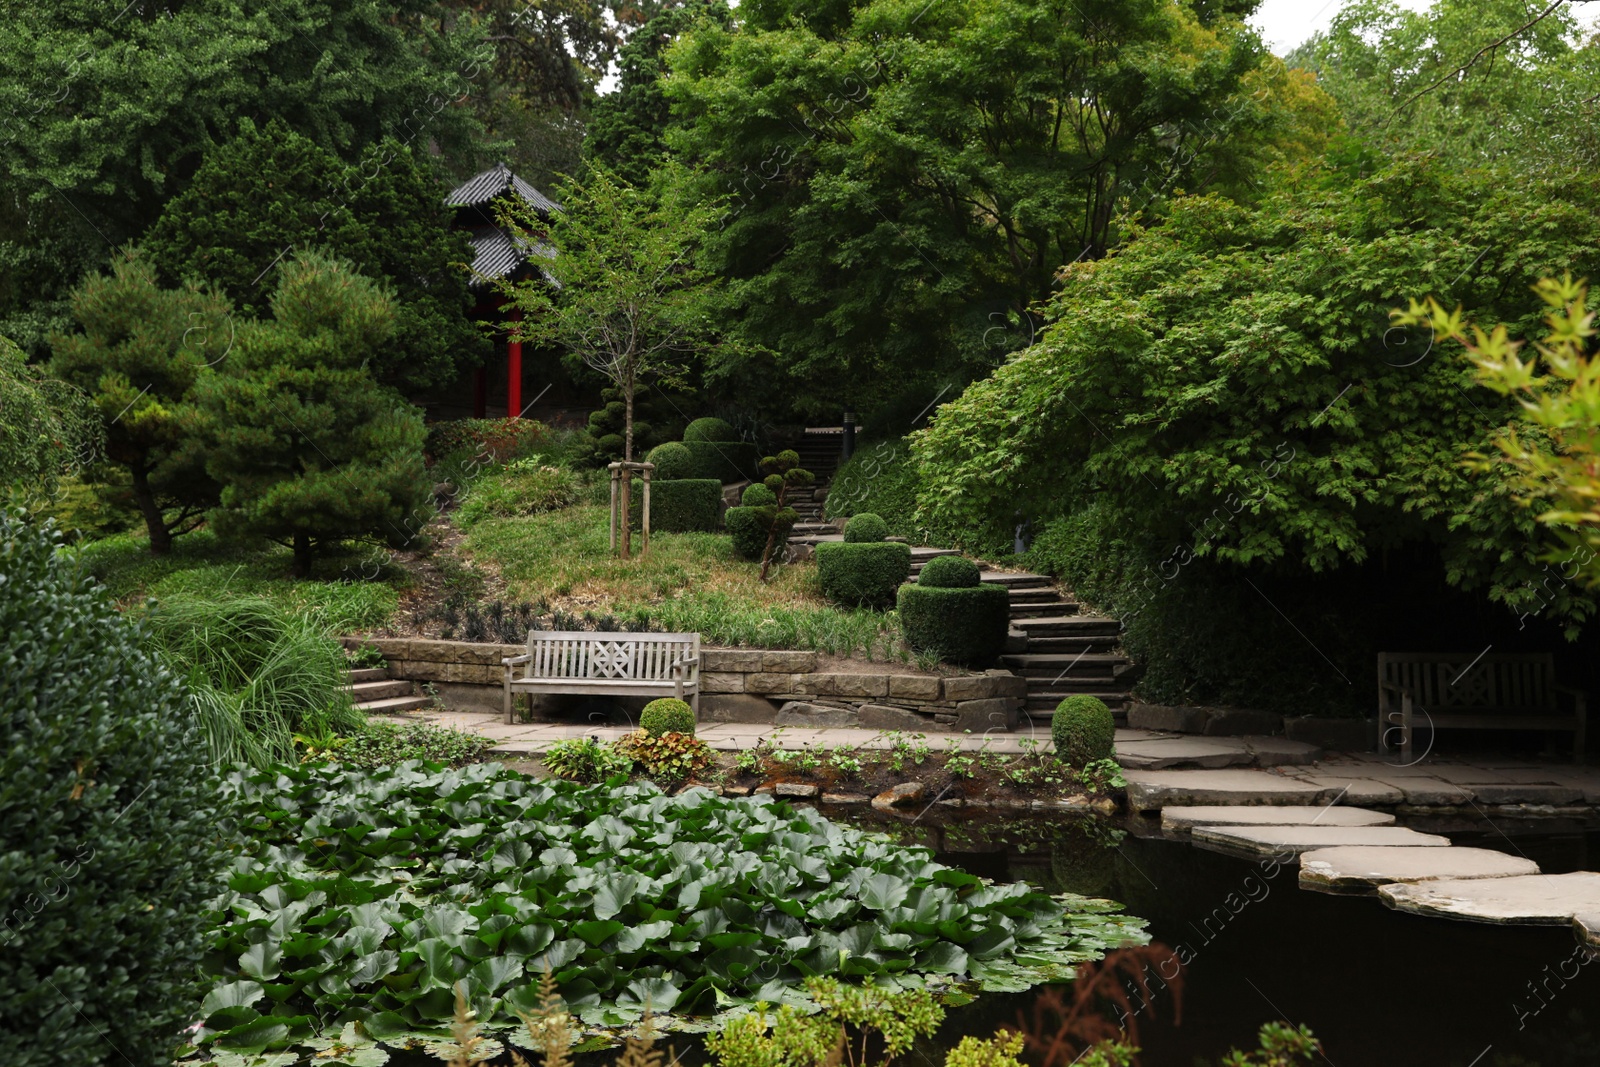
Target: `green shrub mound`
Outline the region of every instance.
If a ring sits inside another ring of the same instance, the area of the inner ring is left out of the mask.
[[[196,977],[208,939],[205,915],[220,885],[222,857],[217,840],[219,792],[180,681],[144,642],[139,627],[120,616],[106,595],[59,554],[55,529],[25,526],[19,514],[0,513],[0,899],[0,1058],[9,1067],[167,1063],[200,997]]]
[[[678,442],[668,442],[657,446],[648,453],[647,461],[655,465],[653,473],[653,481],[667,481],[693,478],[694,472],[694,457],[690,450]]]
[[[1112,758],[1115,727],[1112,712],[1100,699],[1087,695],[1074,695],[1063,700],[1054,711],[1051,722],[1051,732],[1057,760],[1081,769],[1095,760]]]
[[[844,530],[844,542],[849,543],[868,543],[884,541],[889,532],[887,524],[880,516],[870,512],[862,512],[849,519]]]
[[[704,417],[691,421],[685,429],[682,438],[683,442],[728,442],[738,440],[738,435],[731,424],[719,418],[711,417]]]
[[[777,498],[775,492],[762,482],[755,482],[745,488],[741,496],[741,504],[746,507],[757,507],[775,505]]]
[[[862,606],[879,609],[895,604],[897,591],[909,576],[911,564],[911,547],[903,542],[847,542],[821,542],[815,547],[819,578],[823,593],[830,599],[845,606]]]
[[[898,606],[903,634],[908,644],[917,651],[936,652],[947,662],[974,667],[989,666],[1004,649],[1010,618],[1009,592],[1000,584],[982,584],[975,564],[961,556],[937,557],[924,564],[916,583],[899,587]]]
[[[367,773],[311,764],[230,776],[243,813],[227,830],[250,861],[231,868],[228,897],[212,913],[213,987],[204,1004],[199,1044],[232,1029],[279,1049],[312,1038],[314,1026],[332,1038],[354,1020],[378,1040],[400,1044],[414,1032],[449,1025],[458,984],[489,1036],[520,1028],[517,1015],[537,1008],[540,975],[553,971],[567,1007],[584,1024],[612,1029],[636,1025],[648,1007],[661,1028],[720,1026],[758,1001],[805,1005],[804,977],[815,975],[940,988],[971,980],[978,988],[1016,990],[1071,978],[1073,964],[1098,957],[1111,945],[1147,941],[1137,921],[1113,913],[1107,902],[1047,895],[1023,883],[998,885],[935,861],[934,854],[764,798],[725,798],[699,787],[669,797],[649,784],[583,787],[480,764],[453,771],[414,764]]]
[[[650,701],[641,713],[639,722],[641,728],[651,737],[659,737],[669,733],[694,735],[696,723],[693,710],[687,702],[673,698],[663,698]]]
[[[681,444],[691,455],[690,478],[714,478],[724,483],[737,482],[756,477],[759,465],[759,450],[752,444],[736,440],[720,441],[685,441]]]
[[[773,544],[779,548],[783,546],[798,518],[798,513],[790,506],[779,509],[774,505],[730,508],[725,515],[725,524],[732,537],[734,548],[742,558],[759,562],[762,558],[775,519],[779,524]]]
[[[715,479],[691,479],[660,481],[651,479],[651,531],[674,532],[714,531],[719,530],[722,499],[722,483]],[[643,481],[635,479],[633,487],[630,521],[637,530],[642,524]]]
[[[981,572],[974,562],[962,556],[938,556],[926,562],[918,574],[918,585],[932,588],[968,588],[978,586],[981,582]]]

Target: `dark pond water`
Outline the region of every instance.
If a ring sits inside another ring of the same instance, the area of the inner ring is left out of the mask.
[[[945,862],[997,879],[1027,879],[1046,888],[1112,897],[1149,922],[1154,948],[1114,954],[1064,992],[988,998],[952,1016],[937,1044],[948,1047],[964,1032],[987,1033],[1001,1023],[1021,1024],[1043,1047],[1060,1039],[1053,1057],[1033,1056],[1042,1067],[1067,1067],[1087,1038],[1122,1020],[1138,1037],[1144,1067],[1190,1067],[1198,1061],[1216,1062],[1229,1047],[1253,1047],[1257,1027],[1276,1018],[1310,1025],[1324,1044],[1327,1063],[1340,1067],[1563,1067],[1600,1064],[1600,965],[1589,965],[1566,927],[1498,927],[1398,915],[1371,898],[1330,896],[1297,888],[1297,866],[1246,861],[1147,836],[1155,829],[1136,823],[1128,833],[1105,823],[1020,822],[885,829],[936,848]],[[1600,859],[1600,837],[1591,826],[1543,821],[1458,822],[1412,823],[1466,843],[1522,852],[1551,873],[1594,867]],[[1140,972],[1147,976],[1148,994],[1120,992]],[[1063,1026],[1060,1008],[1080,1010]]]

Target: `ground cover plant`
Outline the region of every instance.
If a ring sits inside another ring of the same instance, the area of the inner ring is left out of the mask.
[[[372,717],[350,736],[337,738],[326,756],[347,767],[369,769],[394,765],[413,760],[456,766],[480,762],[496,743],[494,739],[424,722],[388,722]]]
[[[1022,884],[998,885],[932,861],[932,855],[763,798],[733,799],[695,788],[670,798],[651,785],[585,787],[528,778],[490,765],[452,770],[411,764],[369,773],[318,764],[230,774],[225,787],[241,814],[228,828],[236,858],[213,915],[212,985],[196,1043],[243,1051],[286,1047],[357,1020],[378,1041],[439,1035],[452,1019],[457,986],[484,1025],[509,1026],[540,1003],[535,977],[549,969],[575,1017],[593,1032],[638,1024],[648,1006],[662,1028],[712,1029],[753,1002],[805,1005],[804,978],[823,975],[899,989],[1019,990],[1070,976],[1072,966],[1123,942],[1143,942],[1142,925],[1103,901],[1046,895]]]

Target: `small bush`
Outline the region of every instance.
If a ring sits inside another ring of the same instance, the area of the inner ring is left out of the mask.
[[[542,761],[551,774],[562,779],[588,784],[604,782],[615,776],[630,774],[634,760],[595,738],[567,738],[552,743],[542,756]]]
[[[731,442],[739,439],[733,427],[724,420],[713,417],[704,417],[691,421],[683,432],[683,442]]]
[[[551,435],[550,429],[535,419],[467,419],[436,422],[428,426],[425,441],[425,453],[430,460],[437,462],[453,454],[463,453],[487,463],[502,464],[529,454],[538,449]]]
[[[798,513],[792,508],[786,507],[780,510],[771,506],[730,508],[725,515],[725,524],[732,537],[735,550],[743,559],[760,562],[767,545],[773,522],[778,522],[777,534],[772,543],[779,548],[783,546],[798,518]]]
[[[1112,713],[1100,699],[1086,695],[1075,695],[1062,700],[1052,715],[1051,731],[1056,757],[1061,762],[1075,767],[1084,768],[1097,761],[1110,759],[1113,754],[1115,725]]]
[[[981,581],[981,572],[974,562],[962,556],[939,556],[926,562],[918,574],[918,585],[932,588],[961,588],[978,586]]]
[[[761,482],[755,482],[745,488],[741,496],[741,504],[746,507],[760,507],[774,505],[777,498],[773,490]]]
[[[889,532],[887,524],[880,516],[870,512],[861,512],[848,520],[844,532],[844,540],[848,543],[867,543],[884,541]]]
[[[198,977],[209,940],[207,914],[223,878],[218,826],[227,812],[180,681],[145,642],[141,625],[121,617],[108,596],[59,551],[53,526],[25,526],[20,513],[0,513],[0,662],[5,665],[0,709],[0,1044],[7,1067],[168,1063],[202,993]]]
[[[616,740],[614,748],[617,752],[642,765],[650,776],[668,782],[675,782],[705,774],[716,766],[715,752],[703,741],[689,734],[677,733],[652,736],[641,730]]]
[[[901,542],[822,542],[815,547],[819,578],[823,593],[831,600],[846,606],[863,606],[879,609],[894,605],[898,590],[910,573],[911,551],[909,546]]]
[[[572,471],[539,462],[541,457],[533,456],[515,461],[502,470],[479,478],[467,492],[456,514],[457,521],[464,527],[469,527],[489,516],[506,518],[529,515],[564,508],[578,501],[581,487]]]
[[[423,722],[391,723],[375,719],[370,721],[354,736],[339,743],[329,754],[340,763],[361,769],[374,769],[415,760],[458,767],[484,761],[487,751],[497,743],[493,738]]]
[[[714,531],[718,529],[722,502],[722,483],[714,479],[688,479],[669,481],[651,480],[651,531],[675,532]],[[643,503],[642,479],[634,482],[630,519],[636,529],[642,525]]]
[[[657,481],[666,481],[693,478],[694,457],[690,450],[679,442],[669,442],[657,446],[648,453],[647,460],[656,466],[652,478]]]
[[[662,698],[651,701],[643,710],[640,717],[640,726],[649,736],[658,737],[669,733],[694,734],[696,724],[693,710],[689,704],[676,698]]]
[[[681,444],[692,456],[689,478],[715,478],[723,483],[737,482],[754,477],[758,471],[760,454],[754,445],[739,441],[686,441]]]

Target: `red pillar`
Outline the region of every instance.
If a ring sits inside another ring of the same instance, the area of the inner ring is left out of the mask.
[[[508,361],[508,418],[519,418],[522,410],[522,362],[521,342],[517,340],[510,340],[507,347]],[[521,321],[521,308],[514,308],[510,315],[511,322]]]

